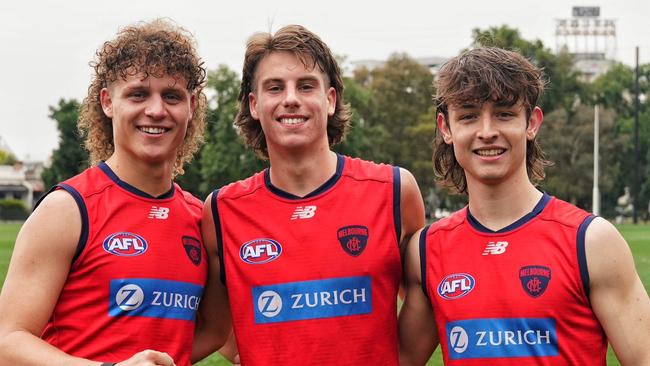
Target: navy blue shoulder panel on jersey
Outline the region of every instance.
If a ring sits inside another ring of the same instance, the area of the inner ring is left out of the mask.
[[[467,213],[467,217],[468,221],[472,227],[481,232],[488,233],[503,233],[511,231],[516,229],[520,227],[530,221],[542,212],[543,210],[551,200],[551,196],[544,192],[543,195],[531,212],[525,215],[513,223],[501,229],[495,231],[488,228],[481,224],[471,213],[468,207]]]
[[[587,264],[586,255],[585,241],[586,231],[589,225],[593,220],[597,216],[591,215],[583,220],[578,229],[576,241],[577,257],[583,288],[588,300],[590,292],[589,287],[589,276]]]
[[[145,198],[154,199],[165,199],[173,197],[174,193],[174,185],[170,183],[171,185],[170,190],[158,196],[153,196],[121,180],[103,160],[97,166],[113,181],[119,186],[128,191],[132,193]]]
[[[220,267],[220,278],[223,284],[226,285],[226,277],[224,264],[223,253],[223,245],[221,227],[219,215],[218,211],[217,198],[220,189],[217,189],[212,192],[211,201],[211,208],[215,229],[216,238],[217,244],[217,250]]]
[[[398,246],[400,245],[401,233],[402,226],[401,225],[401,181],[400,168],[396,166],[393,169],[393,214],[394,222],[396,233]]]
[[[422,230],[419,237],[419,247],[420,261],[421,279],[421,283],[422,289],[426,297],[429,298],[427,290],[426,275],[426,235],[430,225],[426,225]]]
[[[62,189],[69,193],[74,199],[79,209],[81,220],[81,230],[76,250],[71,263],[74,263],[84,250],[88,239],[89,231],[89,224],[87,208],[83,199],[79,192],[74,188],[64,183],[59,183],[51,188],[45,195],[39,199],[34,208],[38,207],[43,199],[52,192],[58,189]]]
[[[336,169],[335,174],[331,177],[322,185],[315,190],[311,192],[303,197],[297,196],[288,192],[282,190],[274,186],[271,181],[270,176],[270,168],[265,169],[264,174],[264,179],[266,187],[274,194],[283,198],[295,200],[310,198],[320,194],[326,191],[332,187],[340,178],[342,174],[343,169],[345,162],[344,156],[337,153],[337,165]]]

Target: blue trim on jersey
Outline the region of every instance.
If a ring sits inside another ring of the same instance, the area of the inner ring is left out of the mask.
[[[72,260],[73,264],[81,254],[85,247],[88,239],[89,231],[89,223],[87,209],[84,201],[82,197],[78,191],[74,188],[64,183],[59,183],[58,185],[53,187],[51,191],[57,188],[61,188],[70,194],[74,199],[79,209],[81,217],[81,230],[79,239],[75,253]]]
[[[269,191],[278,196],[288,199],[297,200],[309,198],[313,197],[326,191],[332,187],[341,177],[344,165],[344,156],[337,154],[337,165],[336,169],[335,174],[331,177],[322,185],[315,190],[311,192],[303,197],[298,196],[287,192],[280,189],[276,187],[271,183],[270,174],[270,168],[264,169],[264,180],[265,184]]]
[[[218,214],[217,197],[220,189],[216,189],[212,192],[211,201],[211,208],[215,229],[216,238],[217,244],[217,248],[218,258],[220,266],[220,278],[223,284],[226,285],[226,277],[224,264],[223,247],[223,243],[219,213]]]
[[[577,253],[577,257],[580,274],[584,291],[587,298],[589,301],[589,293],[590,295],[589,286],[589,276],[586,257],[585,241],[586,231],[589,225],[593,220],[597,216],[590,215],[583,220],[578,229],[576,241]]]
[[[401,181],[400,168],[394,165],[393,170],[393,214],[398,246],[400,245],[401,233]]]
[[[467,217],[468,221],[472,227],[481,232],[488,233],[503,233],[511,231],[520,227],[527,223],[540,214],[550,201],[552,197],[546,193],[543,193],[543,195],[531,212],[525,215],[513,223],[501,229],[495,231],[488,228],[482,225],[471,213],[468,207],[467,213]]]
[[[427,290],[426,273],[426,235],[430,225],[426,225],[422,230],[419,237],[419,247],[420,261],[421,279],[421,283],[422,289],[426,297],[429,298]]]
[[[174,193],[174,186],[172,183],[170,190],[158,196],[153,196],[121,180],[103,160],[97,166],[113,181],[119,186],[128,191],[132,193],[145,198],[154,199],[165,199],[173,197]]]

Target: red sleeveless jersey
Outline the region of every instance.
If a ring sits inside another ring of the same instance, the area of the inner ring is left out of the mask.
[[[466,208],[424,230],[420,238],[420,248],[423,289],[431,301],[446,365],[605,365],[607,345],[603,330],[590,306],[588,295],[588,276],[585,255],[584,232],[594,216],[565,202],[545,194],[532,212],[508,227],[495,232],[484,227],[474,219]]]
[[[228,289],[235,333],[243,365],[367,365],[397,365],[396,298],[401,275],[401,269],[398,240],[401,228],[399,202],[400,193],[399,168],[338,156],[337,171],[323,186],[301,199],[271,185],[268,170],[214,192],[212,202],[224,280]]]
[[[172,190],[157,199],[120,180],[104,162],[54,187],[68,191],[76,201],[81,213],[82,231],[74,261],[51,317],[42,335],[44,340],[69,354],[94,360],[108,362],[122,361],[145,349],[152,349],[168,353],[178,365],[189,365],[195,321],[195,314],[201,298],[207,274],[207,264],[200,234],[201,202],[174,184]]]

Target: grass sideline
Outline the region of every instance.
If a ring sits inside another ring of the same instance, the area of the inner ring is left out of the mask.
[[[618,228],[630,246],[633,253],[637,270],[641,279],[644,284],[646,291],[650,292],[650,224],[641,224],[637,225],[629,224],[618,225]],[[0,279],[3,284],[16,236],[22,224],[23,223],[10,223],[0,222]],[[196,365],[203,366],[215,366],[228,365],[230,364],[217,354],[209,357]],[[440,346],[426,365],[433,366],[443,365],[441,358]],[[607,365],[620,365],[616,359],[612,351],[610,350],[607,361]]]

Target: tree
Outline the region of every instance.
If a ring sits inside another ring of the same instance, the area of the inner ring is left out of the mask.
[[[0,150],[0,165],[12,165],[16,163],[18,161],[13,153],[4,150]]]
[[[72,99],[68,100],[61,99],[57,106],[50,106],[50,112],[49,117],[56,121],[59,132],[59,145],[57,149],[53,151],[50,166],[44,169],[41,177],[43,180],[45,187],[50,187],[59,182],[67,179],[79,173],[88,167],[89,163],[89,157],[87,152],[83,146],[83,141],[77,129],[77,124],[79,104],[76,100]]]
[[[548,157],[554,164],[546,169],[547,177],[541,186],[546,190],[561,198],[586,209],[591,207],[592,199],[593,175],[593,137],[594,133],[593,110],[592,106],[580,105],[573,114],[561,108],[546,115],[544,123],[540,133],[539,140]],[[628,143],[629,139],[616,133],[616,114],[611,108],[600,111],[600,165],[599,184],[601,192],[603,192],[602,211],[604,215],[612,215],[614,210],[613,201],[609,199],[609,194],[615,186],[621,170],[621,162],[617,153]]]
[[[201,180],[194,194],[204,197],[213,189],[244,178],[262,169],[267,164],[256,157],[252,151],[244,146],[235,129],[233,123],[238,108],[237,101],[239,90],[239,76],[225,65],[220,65],[217,70],[209,72],[208,79],[207,92],[210,96],[206,133],[206,143],[201,150],[198,158],[193,165],[198,163]]]

